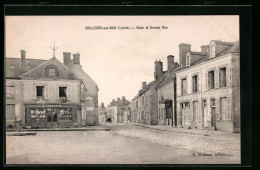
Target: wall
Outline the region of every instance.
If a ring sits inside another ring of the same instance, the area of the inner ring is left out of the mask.
[[[240,132],[240,62],[239,55],[237,54],[233,54],[232,59],[232,64],[231,68],[232,76],[232,87],[233,91],[232,95],[233,107],[232,109],[233,113],[233,120],[234,132]],[[250,88],[249,90],[251,90]]]
[[[15,97],[13,98],[6,98],[6,104],[15,104],[15,115],[17,119],[22,119],[22,123],[25,123],[24,116],[25,116],[24,113],[23,96],[22,92],[21,94],[22,89],[21,82],[20,80],[8,79],[6,79],[6,86],[14,86],[15,90]],[[10,125],[14,125],[14,120],[15,120],[14,118],[10,120],[6,120],[6,126]]]
[[[234,102],[233,103],[234,95],[239,98],[239,90],[233,87],[233,83],[238,84],[239,70],[237,70],[238,66],[238,62],[232,63],[231,57],[232,58],[231,54],[227,54],[227,55],[215,58],[210,60],[210,62],[206,62],[195,66],[184,69],[176,73],[177,79],[177,110],[178,114],[177,118],[182,116],[182,122],[178,121],[178,125],[183,125],[184,121],[184,116],[181,111],[180,103],[187,102],[191,103],[189,109],[188,107],[190,120],[192,120],[193,112],[193,101],[198,101],[198,112],[200,115],[199,120],[189,122],[185,125],[192,127],[202,128],[202,100],[207,100],[207,112],[204,116],[204,127],[209,127],[211,120],[211,114],[210,99],[215,98],[216,127],[220,130],[227,131],[233,131],[233,121],[237,122],[237,128],[239,128],[238,118],[240,114],[239,106],[236,104],[238,112],[233,112],[234,103],[240,103],[239,99]],[[231,112],[231,120],[220,120],[220,97],[227,97],[227,112]],[[215,73],[215,89],[207,90],[207,72],[214,69]],[[226,67],[227,85],[226,87],[219,88],[219,68]],[[199,85],[197,93],[192,93],[192,77],[194,74],[198,74],[198,81]],[[181,95],[181,80],[184,76],[187,78],[187,95]],[[230,75],[231,66],[233,69]],[[233,80],[233,76],[238,77]]]
[[[173,81],[170,82],[157,90],[158,98],[158,124],[161,125],[167,125],[168,123],[168,119],[166,122],[166,115],[165,108],[165,104],[160,104],[160,102],[162,97],[162,95],[164,100],[172,100],[173,112],[174,110],[174,92]],[[160,113],[159,109],[163,110],[164,114],[163,112],[163,116],[162,118],[161,116],[159,120],[159,114]],[[170,125],[172,125],[172,121],[173,120],[169,119]]]

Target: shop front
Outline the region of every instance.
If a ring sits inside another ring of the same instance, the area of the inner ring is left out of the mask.
[[[78,117],[80,116],[77,114],[81,108],[81,106],[79,105],[71,105],[51,104],[44,104],[42,105],[25,105],[25,122],[26,126],[30,126],[32,128],[59,128],[72,127],[76,125],[76,124],[80,124]]]

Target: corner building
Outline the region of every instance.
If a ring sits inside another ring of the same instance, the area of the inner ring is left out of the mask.
[[[179,44],[179,53],[181,69],[176,72],[177,98],[177,126],[187,128],[210,129],[216,129],[224,131],[236,132],[240,132],[240,57],[239,42],[225,42],[212,40],[208,46],[201,46],[201,51],[199,52],[191,51],[191,44]]]

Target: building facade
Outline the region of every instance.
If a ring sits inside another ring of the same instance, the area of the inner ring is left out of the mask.
[[[88,117],[84,109],[83,104],[85,104],[89,107],[94,107],[94,104],[85,102],[87,92],[87,89],[83,81],[76,76],[70,69],[54,57],[49,60],[27,59],[26,60],[25,51],[21,49],[21,59],[13,58],[6,58],[6,126],[13,126],[15,119],[21,120],[24,127],[31,128],[44,128],[67,127],[82,127],[82,119]]]
[[[116,123],[124,123],[124,111],[125,107],[126,107],[131,103],[127,100],[126,100],[125,96],[122,96],[122,100],[119,98],[118,97],[116,102],[114,98],[110,103],[107,108],[107,122]]]
[[[190,51],[191,46],[188,44],[180,44],[180,53],[181,69],[176,72],[177,96],[177,119],[178,117],[177,124],[182,127],[205,129],[216,129],[224,131],[236,132],[240,132],[240,65],[239,42],[230,42],[214,41],[214,40],[210,42],[209,46],[201,46],[201,52]]]
[[[158,103],[158,124],[161,125],[166,125],[177,126],[177,122],[176,99],[176,76],[175,72],[180,69],[180,67],[178,63],[174,61],[174,56],[170,55],[167,58],[167,62],[168,68],[166,72],[164,73],[165,75],[164,79],[160,82],[156,88],[157,89]]]
[[[105,124],[106,123],[107,115],[107,108],[105,107],[103,102],[102,101],[100,108],[99,106],[98,115],[98,124]]]

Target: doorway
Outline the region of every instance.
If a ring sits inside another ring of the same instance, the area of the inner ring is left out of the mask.
[[[202,100],[202,127],[206,126],[205,125],[205,116],[207,113],[207,100]]]
[[[215,111],[215,99],[213,99],[215,98],[211,99],[211,127],[216,127]]]
[[[57,109],[48,109],[48,111],[46,115],[47,117],[47,128],[50,128],[57,127],[57,117],[58,117],[57,113]]]

